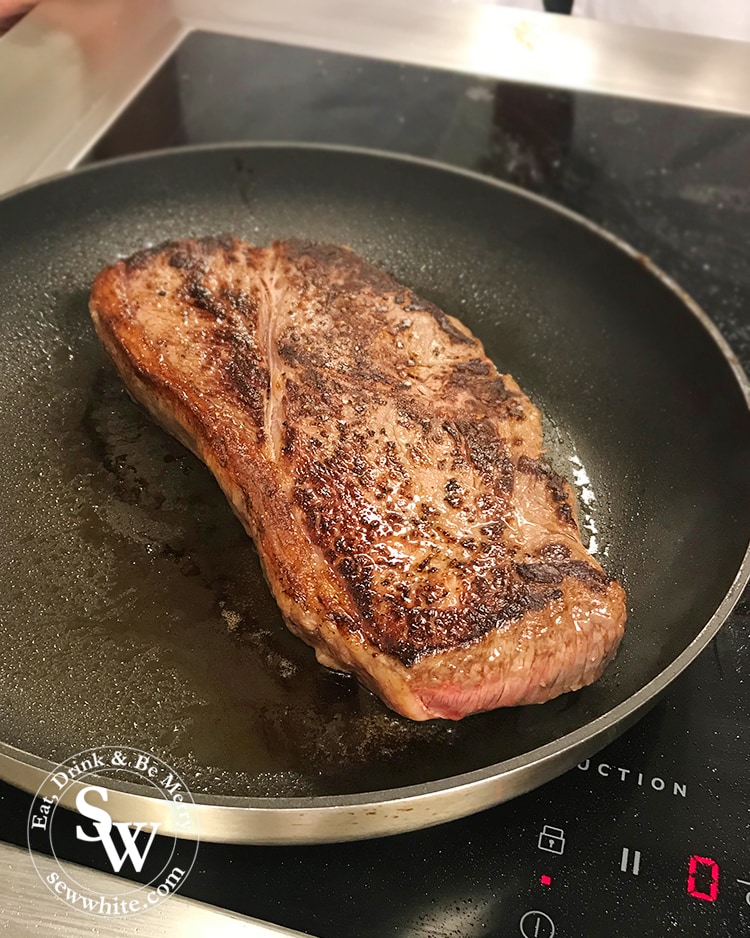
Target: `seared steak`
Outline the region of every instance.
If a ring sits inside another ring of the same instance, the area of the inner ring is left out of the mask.
[[[289,628],[312,647],[322,665],[352,672],[396,711],[413,719],[458,718],[495,707],[541,702],[594,681],[618,649],[626,616],[624,591],[582,547],[571,488],[542,459],[541,415],[509,375],[500,375],[468,328],[344,247],[284,241],[260,249],[229,237],[173,242],[138,253],[101,271],[92,288],[91,312],[100,337],[135,400],[209,466],[257,547],[270,585]]]

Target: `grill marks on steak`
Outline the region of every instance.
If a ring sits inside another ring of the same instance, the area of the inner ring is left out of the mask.
[[[458,322],[346,248],[288,241],[257,249],[230,237],[168,243],[105,268],[94,284],[90,306],[97,330],[135,399],[209,465],[257,545],[269,582],[290,629],[314,647],[322,663],[353,672],[392,707],[411,718],[457,717],[497,706],[542,701],[595,680],[617,649],[625,622],[624,593],[581,546],[569,485],[542,460],[541,416],[510,376],[499,374],[478,341]]]

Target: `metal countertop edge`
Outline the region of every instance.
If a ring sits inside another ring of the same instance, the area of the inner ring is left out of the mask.
[[[94,934],[104,938],[127,938],[136,934],[142,938],[196,938],[208,935],[219,935],[228,938],[312,938],[307,934],[241,915],[173,893],[163,901],[136,914],[110,916],[83,912],[59,897],[41,878],[27,850],[0,842],[0,933],[8,933],[17,938],[53,934],[59,938],[80,938]],[[134,882],[128,879],[66,862],[64,869],[57,867],[63,876],[79,870],[81,874],[77,879],[86,883],[87,891],[97,890],[110,901],[114,901],[114,895],[132,894]],[[55,861],[49,857],[37,855],[45,871],[55,869]]]
[[[497,6],[470,0],[377,0],[281,0],[249,4],[243,0],[129,0],[56,0],[55,4],[44,0],[0,40],[0,192],[75,166],[161,64],[191,31],[201,30],[457,72],[481,77],[750,115],[750,43],[667,32]]]
[[[524,793],[561,774],[559,767],[561,749],[568,769],[614,740],[660,699],[670,684],[696,659],[718,632],[750,580],[750,541],[735,577],[723,599],[700,633],[663,672],[617,707],[578,730],[519,757],[448,779],[400,788],[351,795],[269,799],[244,797],[198,795],[191,797],[200,840],[263,844],[319,843],[376,837],[393,832],[387,818],[398,815],[402,832],[441,823],[444,817],[432,809],[436,801],[459,799],[462,804],[451,813],[453,818],[462,817]],[[80,169],[79,173],[107,172],[107,167],[173,156],[212,151],[286,148],[341,152],[415,164],[458,175],[511,192],[543,206],[604,238],[633,260],[644,265],[680,301],[708,333],[729,366],[750,411],[750,382],[734,352],[705,311],[675,281],[640,251],[588,219],[544,197],[469,170],[447,166],[432,160],[349,146],[268,142],[253,144],[209,144],[125,157]],[[0,778],[33,793],[56,764],[0,742]],[[129,818],[136,806],[145,821],[160,820],[164,833],[173,833],[162,801],[138,793],[144,789],[106,779],[106,786],[117,796],[109,802],[113,819]],[[79,786],[71,783],[60,803],[72,809]],[[532,763],[540,764],[532,784],[526,776]],[[19,197],[30,185],[0,198],[0,202]],[[337,814],[338,834],[332,835],[330,817]],[[48,185],[67,178],[65,173],[40,185]],[[497,787],[506,789],[501,799],[496,796]],[[318,817],[326,833],[319,829],[313,817]]]

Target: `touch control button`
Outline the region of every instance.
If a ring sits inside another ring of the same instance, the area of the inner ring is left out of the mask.
[[[525,938],[552,938],[555,934],[555,926],[552,920],[546,913],[536,910],[532,910],[525,913],[522,917],[519,924],[521,935]]]

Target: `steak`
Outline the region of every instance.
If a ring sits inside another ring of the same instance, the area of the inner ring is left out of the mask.
[[[170,242],[138,253],[101,271],[93,286],[90,307],[95,327],[132,396],[210,468],[257,547],[268,582],[290,630],[313,647],[320,664],[352,673],[394,710],[412,719],[455,718],[498,707],[542,702],[595,681],[617,651],[626,618],[625,593],[581,545],[572,490],[542,457],[541,415],[510,376],[500,374],[468,328],[345,247],[280,240],[266,249],[223,237]]]

